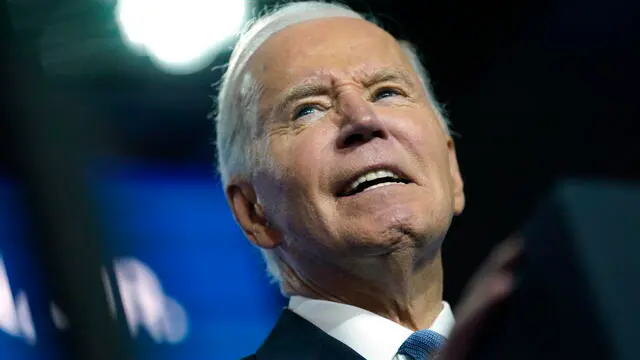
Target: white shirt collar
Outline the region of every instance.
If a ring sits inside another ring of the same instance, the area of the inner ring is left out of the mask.
[[[289,303],[289,309],[313,324],[331,336],[348,346],[368,360],[389,360],[393,359],[402,343],[412,334],[412,330],[383,317],[363,309],[354,306],[323,300],[318,300],[297,296],[292,296]],[[449,303],[443,302],[443,308],[430,329],[447,338],[455,322]]]

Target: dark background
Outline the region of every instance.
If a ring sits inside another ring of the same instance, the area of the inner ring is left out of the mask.
[[[640,113],[637,99],[640,57],[640,2],[626,0],[519,0],[465,1],[461,0],[403,1],[361,1],[344,1],[355,9],[377,15],[392,34],[418,44],[440,101],[444,103],[456,133],[458,157],[465,184],[467,206],[463,214],[455,220],[444,248],[445,298],[455,304],[466,281],[494,244],[513,233],[554,179],[565,176],[628,179],[640,179],[640,151],[636,121]],[[123,44],[112,14],[113,3],[103,1],[11,1],[8,3],[15,37],[27,56],[39,65],[44,84],[66,95],[70,105],[81,109],[92,126],[91,143],[98,148],[99,159],[137,169],[161,169],[162,176],[173,178],[192,172],[217,184],[213,170],[215,162],[213,124],[206,116],[212,109],[213,84],[220,78],[220,70],[210,70],[226,62],[230,51],[221,51],[207,69],[188,75],[169,75],[156,68],[147,58],[133,54]],[[1,141],[2,171],[10,179],[18,166],[7,141]],[[254,12],[276,2],[263,0],[254,2]],[[212,249],[212,260],[229,255]],[[226,215],[225,229],[233,225],[230,217]],[[224,206],[215,206],[222,214]]]

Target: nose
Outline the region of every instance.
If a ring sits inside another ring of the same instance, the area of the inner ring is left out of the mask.
[[[365,99],[355,94],[344,96],[340,99],[339,109],[341,117],[340,120],[340,132],[337,141],[338,148],[342,149],[362,145],[376,138],[384,139],[388,137],[388,131],[383,121],[377,115],[371,103]]]

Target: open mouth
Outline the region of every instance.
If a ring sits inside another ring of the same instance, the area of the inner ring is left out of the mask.
[[[350,196],[379,187],[395,184],[409,184],[411,181],[398,174],[395,173],[389,170],[373,170],[359,176],[354,180],[348,183],[348,185],[337,195],[340,197]]]

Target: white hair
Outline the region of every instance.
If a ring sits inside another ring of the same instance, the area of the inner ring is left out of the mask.
[[[254,53],[268,38],[287,27],[311,20],[336,17],[344,17],[367,20],[379,26],[378,22],[370,16],[366,17],[341,4],[337,4],[317,1],[304,1],[284,5],[250,22],[240,36],[231,55],[227,69],[222,78],[218,96],[218,110],[215,119],[216,125],[218,170],[220,174],[223,187],[226,187],[231,176],[238,176],[249,179],[256,170],[270,164],[267,148],[268,140],[261,136],[261,129],[258,125],[257,113],[258,101],[261,91],[261,85],[256,83],[246,67],[248,62]],[[414,46],[407,41],[399,41],[400,46],[406,54],[439,118],[444,131],[449,134],[449,125],[442,108],[433,95],[427,71],[422,64]],[[272,250],[261,249],[269,273],[276,282],[281,283],[282,279],[278,259]]]

